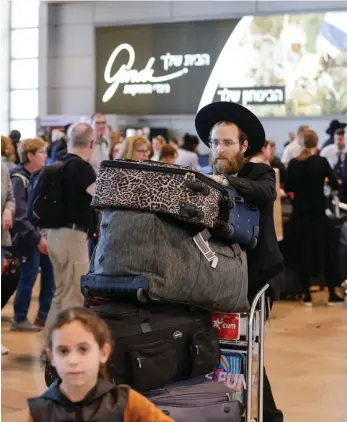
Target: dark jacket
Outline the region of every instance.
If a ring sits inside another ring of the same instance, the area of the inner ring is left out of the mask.
[[[325,218],[326,206],[326,199],[324,193],[324,184],[327,177],[330,185],[333,190],[338,190],[339,186],[338,182],[326,158],[320,156],[314,155],[304,160],[294,159],[289,163],[287,171],[287,176],[284,187],[286,192],[294,192],[294,198],[292,203],[293,207],[293,214],[304,216],[311,218],[316,217],[321,217]]]
[[[247,255],[248,261],[249,285],[249,300],[251,301],[259,290],[268,282],[276,275],[281,272],[283,263],[283,258],[279,248],[275,231],[274,218],[274,202],[276,198],[276,192],[275,171],[267,164],[247,162],[239,173],[237,177],[227,176],[229,183],[237,189],[244,198],[258,205],[260,212],[260,228],[258,245],[255,249],[248,251]]]
[[[16,208],[14,217],[12,233],[13,233],[13,249],[20,255],[29,256],[41,240],[41,235],[28,219],[27,213],[28,203],[27,185],[31,176],[31,174],[24,168],[23,164],[20,164],[10,170],[11,179],[12,183],[14,196],[16,204]],[[23,179],[19,176],[15,176],[15,174],[19,174],[26,179]]]
[[[26,422],[69,422],[67,421],[95,422],[175,422],[170,417],[166,415],[150,401],[140,394],[126,386],[116,386],[108,381],[103,379],[99,379],[97,384],[87,395],[83,400],[77,403],[71,401],[59,391],[59,386],[60,380],[55,381],[45,393],[41,397],[29,399],[28,402],[30,412]]]
[[[44,422],[48,421],[53,422],[78,421],[89,422],[87,421],[100,422],[122,422],[125,409],[128,399],[128,387],[118,387],[105,380],[100,379],[96,386],[91,390],[83,400],[77,403],[72,402],[64,395],[60,391],[58,387],[60,380],[55,381],[43,395],[37,398],[28,399],[29,408],[32,417],[35,422]]]
[[[67,153],[67,145],[66,140],[64,137],[54,142],[54,143],[52,147],[51,156],[51,160],[54,164],[54,162],[62,160],[62,159]]]

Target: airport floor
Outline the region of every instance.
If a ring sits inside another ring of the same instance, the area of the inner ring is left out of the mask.
[[[288,302],[278,302],[274,308],[272,318],[267,328],[266,341],[266,366],[278,407],[283,410],[285,422],[324,422],[328,421],[343,422],[347,421],[347,307],[341,305],[332,309],[323,305],[327,298],[327,292],[313,293],[314,303],[313,308],[306,308],[298,303]],[[2,312],[2,343],[10,349],[10,354],[2,357],[1,365],[2,369],[2,422],[24,422],[26,418],[26,398],[41,394],[45,388],[43,370],[40,364],[39,357],[43,342],[41,333],[17,333],[8,331],[13,311],[11,301]],[[37,307],[37,291],[36,289],[29,316],[34,318]]]

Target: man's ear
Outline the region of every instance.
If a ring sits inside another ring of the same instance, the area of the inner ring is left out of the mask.
[[[241,146],[241,152],[244,153],[248,150],[249,147],[248,140],[245,140]]]

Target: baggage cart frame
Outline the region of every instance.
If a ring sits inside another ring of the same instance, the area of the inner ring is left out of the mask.
[[[246,381],[247,388],[246,397],[246,422],[251,422],[252,418],[252,365],[253,367],[252,356],[253,348],[256,341],[256,335],[254,339],[255,325],[255,318],[257,311],[259,315],[258,352],[258,407],[257,422],[263,422],[263,403],[264,397],[263,393],[264,379],[264,340],[266,316],[265,309],[266,311],[266,299],[265,294],[270,284],[266,284],[256,295],[251,305],[251,308],[248,314],[247,335],[247,358]]]
[[[256,295],[251,305],[250,310],[246,315],[247,324],[245,340],[229,340],[219,339],[220,346],[225,346],[231,350],[242,350],[246,352],[246,372],[245,370],[246,386],[245,395],[243,402],[246,412],[245,416],[241,419],[245,422],[252,422],[252,371],[254,363],[252,359],[254,347],[258,347],[258,362],[257,375],[258,373],[257,388],[258,403],[257,410],[257,422],[263,422],[263,402],[264,398],[263,394],[264,376],[264,342],[266,315],[266,292],[270,286],[267,283]]]

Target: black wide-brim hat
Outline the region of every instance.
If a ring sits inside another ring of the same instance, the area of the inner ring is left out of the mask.
[[[216,123],[223,121],[233,123],[244,132],[247,136],[249,148],[245,153],[245,156],[252,156],[259,152],[264,145],[265,141],[265,131],[259,119],[248,109],[236,103],[228,102],[215,102],[210,104],[209,104],[199,110],[195,119],[195,125],[198,135],[203,142],[209,147],[209,141],[211,130]]]
[[[326,133],[333,136],[336,130],[339,129],[343,129],[346,127],[346,123],[339,122],[338,120],[332,120],[330,123],[329,127],[326,131]]]

